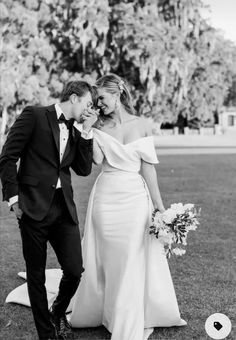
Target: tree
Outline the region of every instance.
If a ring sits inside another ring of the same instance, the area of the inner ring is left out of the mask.
[[[159,122],[174,122],[183,108],[187,109],[190,118],[198,117],[203,124],[205,120],[212,121],[214,112],[224,103],[232,103],[235,96],[233,83],[236,77],[236,47],[221,37],[219,33],[207,24],[200,14],[203,3],[198,0],[105,0],[43,0],[3,0],[0,4],[0,19],[2,39],[1,72],[0,76],[1,88],[2,135],[6,130],[6,126],[10,124],[11,118],[26,104],[42,105],[50,103],[59,96],[64,83],[73,79],[84,79],[93,82],[100,76],[109,72],[117,73],[127,79],[133,95],[137,114],[149,116]]]
[[[2,44],[1,71],[0,77],[1,91],[0,97],[3,116],[1,129],[2,139],[7,126],[8,121],[12,112],[18,112],[20,107],[26,104],[44,104],[48,103],[50,97],[50,93],[47,86],[50,76],[50,63],[53,59],[54,53],[53,49],[43,31],[39,31],[37,9],[39,5],[39,1],[29,1],[16,3],[12,1],[3,1],[1,4],[1,16],[0,18],[1,24]]]
[[[68,71],[68,78],[74,73],[80,73],[82,78],[85,73],[93,73],[97,75],[102,67],[102,58],[105,52],[107,34],[109,26],[109,14],[110,8],[107,0],[92,0],[88,2],[85,0],[75,1],[77,0],[48,0],[47,3],[41,3],[40,9],[40,13],[43,13],[41,24],[50,42],[56,49],[58,53],[55,65],[58,66],[54,69],[57,74],[62,74],[65,81],[65,74],[64,70]]]
[[[137,108],[150,115],[151,111],[155,120],[174,121],[183,107],[188,108],[190,117],[197,117],[202,121],[213,118],[213,112],[216,106],[221,105],[232,81],[232,66],[235,60],[233,56],[234,47],[226,41],[221,39],[218,32],[213,29],[201,18],[200,12],[203,2],[196,0],[162,0],[156,6],[156,1],[148,0],[144,1],[116,1],[112,2],[112,13],[110,29],[111,42],[107,49],[108,60],[112,70],[121,74],[128,79],[136,88]],[[203,70],[200,77],[199,70]]]

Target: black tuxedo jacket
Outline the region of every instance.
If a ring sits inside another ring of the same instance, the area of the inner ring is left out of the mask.
[[[92,166],[92,140],[87,140],[81,137],[80,133],[77,129],[73,128],[73,135],[69,136],[63,159],[60,164],[59,151],[59,126],[55,106],[54,105],[46,107],[26,107],[21,114],[16,120],[9,133],[0,158],[0,174],[2,182],[3,200],[8,200],[15,195],[19,195],[19,205],[23,212],[35,220],[40,221],[44,218],[49,210],[55,192],[58,176],[61,180],[61,184],[65,199],[71,216],[75,223],[78,222],[75,204],[73,200],[73,191],[71,185],[71,180],[70,167],[74,170],[77,175],[86,176],[90,174]],[[20,158],[20,164],[17,172],[17,163]]]

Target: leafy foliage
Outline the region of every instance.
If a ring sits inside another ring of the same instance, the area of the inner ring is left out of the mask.
[[[11,1],[0,4],[4,10],[5,15],[1,17],[3,42],[1,63],[2,67],[2,71],[0,75],[1,79],[1,87],[2,91],[0,96],[1,102],[4,107],[15,107],[23,105],[26,103],[33,104],[46,104],[51,96],[47,86],[50,76],[50,63],[52,62],[54,54],[53,49],[43,31],[40,31],[38,24],[38,15],[36,9],[38,5],[38,1],[14,2]]]
[[[65,82],[72,79],[85,79],[93,82],[97,77],[109,72],[114,72],[126,78],[133,94],[137,113],[152,117],[159,122],[165,121],[174,122],[182,109],[187,108],[189,117],[198,117],[200,121],[213,120],[213,112],[220,109],[222,105],[235,103],[236,55],[236,46],[222,38],[219,33],[207,24],[200,15],[203,4],[198,0],[117,0],[43,0],[3,0],[0,4],[0,17],[2,40],[1,75],[0,73],[1,89],[0,98],[2,107],[11,115],[24,105],[28,104],[43,105],[51,102],[58,97]]]
[[[113,46],[117,47],[115,55],[121,51],[120,58],[116,57],[117,63],[112,69],[121,73],[133,83],[139,91],[138,109],[143,113],[150,114],[157,120],[173,121],[185,106],[188,110],[189,117],[197,117],[202,121],[213,118],[213,111],[221,106],[232,82],[232,76],[235,72],[235,46],[222,39],[215,30],[208,26],[206,22],[200,17],[201,2],[194,0],[160,1],[161,8],[157,8],[155,1],[148,0],[141,2],[137,1],[121,2],[113,7],[114,18],[116,18],[116,24],[113,28]],[[168,17],[164,16],[167,11]]]

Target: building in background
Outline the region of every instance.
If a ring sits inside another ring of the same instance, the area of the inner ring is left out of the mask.
[[[236,132],[236,107],[224,107],[222,111],[219,116],[219,124],[221,127],[223,132],[234,131]]]

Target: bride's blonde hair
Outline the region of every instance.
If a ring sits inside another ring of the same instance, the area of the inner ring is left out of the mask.
[[[120,77],[117,75],[111,73],[101,77],[96,81],[95,86],[97,88],[104,88],[108,93],[115,94],[119,94],[120,101],[121,103],[129,114],[135,115],[135,111],[134,107],[132,103],[132,98],[129,90],[127,86],[125,81]],[[101,115],[101,119],[104,123],[105,120],[110,118],[108,115],[108,117],[102,114]]]

